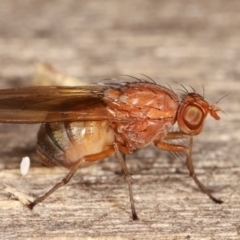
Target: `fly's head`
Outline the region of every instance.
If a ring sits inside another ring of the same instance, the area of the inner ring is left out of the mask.
[[[206,102],[202,96],[196,93],[188,93],[183,97],[181,102],[180,102],[177,114],[177,120],[180,130],[184,133],[190,135],[196,135],[200,133],[203,127],[204,121],[209,112],[214,119],[218,120],[221,118],[217,115],[217,111],[220,111],[220,107],[219,109],[216,105],[210,105],[207,101]]]

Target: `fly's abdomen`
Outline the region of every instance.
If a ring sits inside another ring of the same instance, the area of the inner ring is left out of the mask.
[[[108,125],[107,121],[86,121],[82,122],[64,122],[48,123],[42,124],[38,134],[37,146],[38,144],[37,150],[44,163],[49,166],[56,165],[60,165],[66,167],[71,167],[75,163],[86,156],[99,153],[111,147],[115,139],[113,130]]]

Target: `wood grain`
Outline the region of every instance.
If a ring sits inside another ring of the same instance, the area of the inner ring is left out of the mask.
[[[136,1],[56,1],[37,0],[35,1],[0,1],[0,88],[31,85],[35,65],[42,61],[49,62],[69,75],[78,77],[85,81],[96,82],[108,77],[118,77],[122,74],[137,76],[139,72],[148,75],[163,85],[170,84],[175,90],[182,87],[174,82],[193,86],[200,94],[204,85],[206,99],[213,103],[226,94],[231,93],[219,102],[218,106],[223,110],[220,121],[207,119],[204,130],[194,141],[193,159],[197,174],[202,182],[211,189],[214,195],[225,202],[221,205],[215,204],[202,194],[189,176],[183,159],[175,158],[151,146],[141,150],[128,157],[127,163],[135,181],[133,187],[136,206],[140,220],[134,223],[131,219],[127,186],[120,173],[120,166],[115,158],[105,160],[98,164],[89,168],[80,170],[68,185],[60,189],[31,212],[18,201],[9,200],[9,194],[0,189],[0,239],[218,239],[240,239],[240,164],[239,159],[240,93],[240,2],[236,0],[169,1]],[[20,125],[0,124],[0,175],[1,183],[15,187],[20,180],[19,164],[23,156],[28,155],[33,160],[29,174],[23,180],[18,189],[33,196],[38,196],[44,193],[66,174],[67,170],[60,168],[49,169],[38,163],[35,148],[37,125]]]

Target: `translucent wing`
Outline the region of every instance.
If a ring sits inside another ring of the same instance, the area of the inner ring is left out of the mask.
[[[0,90],[0,122],[9,123],[37,123],[48,122],[69,121],[92,120],[106,120],[114,118],[106,109],[106,103],[100,98],[108,87],[104,86],[90,85],[91,86],[71,87],[31,87],[11,89]]]

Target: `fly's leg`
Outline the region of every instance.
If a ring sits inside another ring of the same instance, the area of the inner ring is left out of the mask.
[[[124,163],[126,164],[126,154],[125,153],[121,153]],[[116,173],[119,173],[121,175],[125,175],[123,168],[120,168],[122,169],[118,172]]]
[[[64,178],[51,189],[46,193],[42,196],[38,198],[34,201],[28,205],[28,208],[33,209],[34,206],[43,201],[49,196],[53,193],[58,189],[63,186],[67,184],[76,172],[77,171],[79,167],[84,167],[84,165],[88,162],[98,161],[106,157],[108,157],[114,154],[114,150],[115,149],[111,148],[98,154],[96,154],[90,155],[80,159],[70,170],[66,177]]]
[[[124,163],[126,164],[126,154],[124,152],[122,155]]]
[[[70,171],[65,178],[62,179],[61,182],[57,183],[55,186],[42,196],[38,198],[34,201],[28,205],[28,208],[33,209],[33,207],[44,200],[50,195],[54,192],[59,188],[64,185],[68,183],[73,176],[74,175],[81,164],[82,162],[82,158]]]
[[[125,153],[122,157],[122,155],[119,150],[118,146],[115,143],[113,146],[117,157],[119,160],[124,174],[128,185],[130,200],[132,215],[132,219],[134,220],[138,220],[138,218],[135,207],[131,183],[132,179],[128,170],[125,160]]]
[[[193,137],[190,137],[189,146],[189,152],[187,153],[187,157],[186,161],[187,167],[190,173],[190,175],[194,180],[195,182],[201,190],[204,193],[208,195],[210,199],[211,199],[215,202],[219,204],[223,203],[223,201],[212,196],[212,195],[206,187],[200,182],[195,173],[192,161],[191,154],[192,156],[192,151]]]
[[[180,132],[172,132],[168,134],[165,139],[172,139],[189,138],[189,145],[188,147],[176,144],[172,144],[160,141],[160,140],[155,141],[155,145],[159,147],[161,149],[168,151],[182,152],[186,153],[187,157],[186,160],[186,164],[189,171],[190,175],[203,193],[209,196],[210,199],[219,204],[223,203],[223,201],[212,196],[212,195],[206,187],[200,182],[195,173],[194,168],[191,157],[192,153],[193,138],[192,136],[188,136]]]

